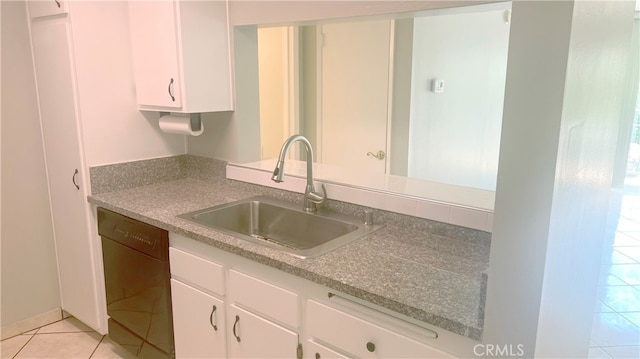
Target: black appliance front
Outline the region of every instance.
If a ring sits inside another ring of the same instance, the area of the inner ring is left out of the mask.
[[[168,232],[164,230],[102,208],[98,208],[98,227],[102,242],[107,305],[109,337],[113,340],[139,357],[154,358],[175,358],[173,330],[170,285],[169,256],[168,251],[169,245]]]

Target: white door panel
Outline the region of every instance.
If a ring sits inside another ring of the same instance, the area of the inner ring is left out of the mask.
[[[85,172],[81,157],[78,126],[74,93],[74,74],[71,60],[70,37],[68,24],[61,21],[44,21],[32,23],[32,38],[46,159],[54,224],[63,309],[94,328],[100,328],[96,282],[97,277],[94,270],[95,256],[88,227],[88,218],[86,198],[87,192],[83,185]]]
[[[362,172],[385,173],[386,158],[379,159],[366,153],[371,152],[376,155],[379,151],[386,152],[388,105],[391,22],[388,20],[363,22],[327,24],[320,27],[323,35],[321,77],[321,94],[322,98],[321,115],[321,162]]]

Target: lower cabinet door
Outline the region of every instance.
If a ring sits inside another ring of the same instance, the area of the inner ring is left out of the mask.
[[[171,278],[174,336],[177,358],[226,358],[225,323],[225,313],[224,302],[188,285]]]
[[[234,305],[229,306],[227,321],[228,325],[228,352],[230,358],[296,358],[298,347],[298,334],[257,315],[248,312]]]

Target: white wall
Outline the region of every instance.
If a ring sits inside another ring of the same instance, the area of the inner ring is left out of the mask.
[[[196,137],[187,138],[188,153],[203,156],[240,163],[256,161],[260,160],[259,92],[258,77],[258,60],[257,31],[255,27],[240,27],[233,31],[233,50],[234,68],[243,70],[235,72],[235,112],[207,113],[202,116],[205,129],[203,135]]]
[[[410,126],[409,137],[408,175],[413,178],[491,190],[495,190],[497,171],[509,32],[509,24],[505,22],[505,10],[509,7],[502,5],[502,9],[480,12],[451,14],[419,17],[414,20]],[[444,92],[436,93],[431,90],[431,82],[434,78],[445,81]]]
[[[25,3],[1,1],[2,65],[1,89],[2,97],[1,149],[2,182],[1,195],[2,199],[1,266],[1,308],[0,323],[3,328],[60,308],[60,299],[51,215],[38,110]]]
[[[84,146],[87,166],[92,166],[146,159],[186,153],[186,136],[164,133],[159,130],[158,121],[159,113],[141,112],[137,109],[129,38],[128,7],[125,1],[70,1],[70,10],[77,79],[80,116],[84,137]]]
[[[593,1],[541,2],[514,1],[513,10],[502,135],[483,342],[511,346],[523,345],[524,357],[559,358],[586,358],[588,352],[601,251],[604,236],[621,105],[625,95],[626,67],[628,63],[634,4],[630,1]]]

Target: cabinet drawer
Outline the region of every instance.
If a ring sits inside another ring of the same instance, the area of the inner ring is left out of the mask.
[[[27,1],[29,12],[30,18],[34,19],[35,18],[49,16],[54,15],[65,14],[68,12],[67,7],[67,0],[45,0],[41,1]]]
[[[225,295],[224,284],[224,274],[222,266],[210,261],[175,248],[170,248],[169,252],[171,273],[172,277],[194,285],[195,286],[219,295]]]
[[[298,321],[298,295],[285,289],[236,271],[231,269],[229,272],[229,294],[233,301],[280,322],[291,327],[297,327]]]
[[[434,348],[355,316],[310,300],[307,305],[307,323],[309,335],[331,346],[341,349],[358,357],[387,358],[417,357],[424,358],[454,358],[449,355]]]
[[[341,354],[322,345],[317,343],[312,340],[308,340],[307,345],[304,351],[304,357],[307,359],[348,359],[348,357]]]

